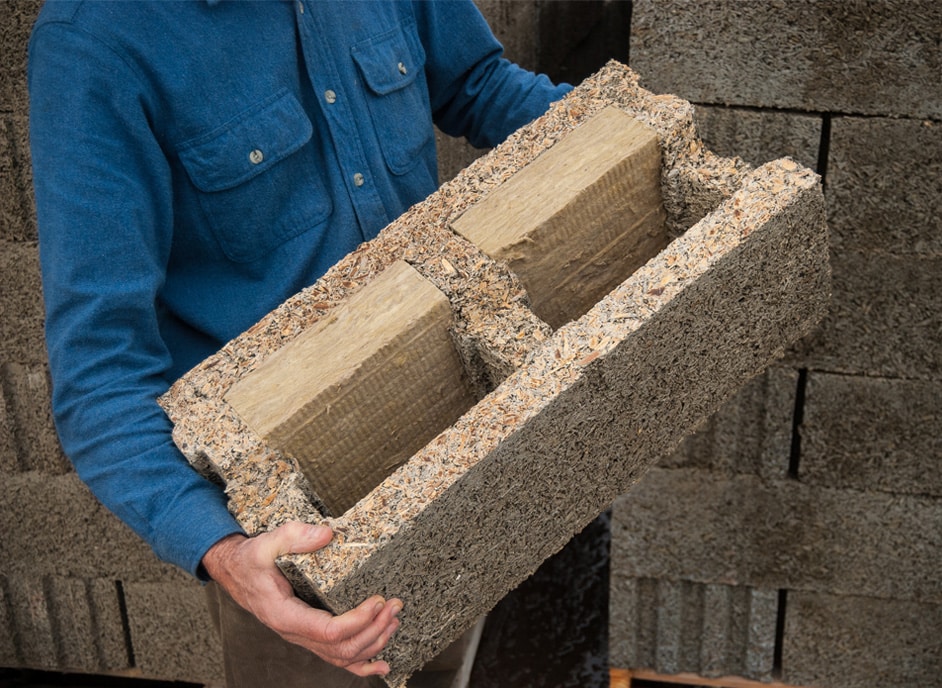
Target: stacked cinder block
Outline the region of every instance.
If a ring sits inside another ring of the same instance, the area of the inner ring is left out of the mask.
[[[129,675],[143,678],[213,683],[223,680],[219,649],[199,585],[172,568],[161,564],[118,520],[103,510],[77,479],[59,448],[50,416],[48,376],[42,331],[42,302],[29,159],[25,46],[42,0],[19,0],[0,4],[0,288],[0,483],[0,521],[7,525],[0,530],[0,667]],[[507,57],[533,69],[539,60],[541,14],[535,5],[507,0],[489,0],[480,6],[507,49]],[[474,155],[451,140],[443,144],[443,168],[456,170]]]
[[[291,555],[280,562],[301,595],[341,613],[375,592],[405,600],[401,627],[383,654],[394,669],[386,681],[399,685],[562,546],[742,385],[811,328],[823,314],[830,291],[823,203],[816,175],[787,158],[751,171],[743,162],[716,157],[701,146],[686,102],[639,89],[634,73],[614,62],[389,227],[175,384],[161,402],[175,424],[174,438],[196,467],[224,481],[233,511],[251,533],[293,518],[320,522],[332,508],[316,473],[309,479],[290,442],[282,444],[269,419],[298,428],[297,403],[273,413],[262,409],[276,387],[285,397],[308,388],[306,361],[324,362],[311,347],[334,321],[357,327],[351,304],[370,304],[371,284],[385,282],[379,293],[390,293],[390,272],[427,280],[446,296],[454,315],[453,338],[470,377],[490,391],[351,507],[329,519],[337,537],[316,555]],[[617,160],[629,146],[626,127],[644,139],[649,126],[654,166]],[[493,235],[504,223],[513,231],[530,220],[535,229],[496,248]],[[653,179],[654,208],[631,196]],[[587,285],[583,294],[562,288],[572,271]],[[569,193],[570,199],[543,217],[542,209]],[[593,280],[608,271],[598,304]],[[578,250],[593,239],[602,245],[579,258]],[[579,180],[584,167],[600,181]],[[677,237],[661,250],[665,232]],[[552,331],[533,311],[559,326]],[[629,172],[629,188],[623,188],[619,176]],[[634,238],[621,240],[612,225]]]
[[[942,7],[928,1],[743,3],[636,0],[632,20],[631,60],[647,86],[695,101],[704,139],[713,150],[742,155],[755,164],[788,153],[823,173],[835,287],[830,311],[818,331],[722,411],[614,507],[610,641],[613,665],[715,676],[734,675],[830,688],[859,688],[876,685],[936,685],[942,672],[942,595],[937,572],[942,564],[942,488],[938,480],[942,395],[942,204]],[[710,601],[720,588],[738,604],[716,611]],[[716,647],[725,648],[726,658],[717,662]]]
[[[0,483],[0,605],[0,666],[130,675],[209,682],[222,675],[218,644],[209,623],[199,585],[171,567],[161,564],[128,529],[102,508],[75,475],[59,447],[51,417],[48,380],[42,326],[43,312],[29,162],[27,93],[25,75],[27,38],[41,2],[0,3],[0,228]]]

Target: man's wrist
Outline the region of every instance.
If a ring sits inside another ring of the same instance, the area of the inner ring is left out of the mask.
[[[209,548],[201,560],[201,565],[210,579],[220,583],[228,577],[231,562],[237,549],[246,538],[245,534],[233,533],[222,538]]]

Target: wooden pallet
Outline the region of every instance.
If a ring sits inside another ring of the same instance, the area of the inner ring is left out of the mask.
[[[679,686],[699,686],[715,688],[803,688],[798,686],[776,682],[767,683],[739,677],[732,677],[708,678],[689,673],[673,674],[662,674],[651,670],[641,669],[631,669],[611,668],[610,673],[610,688],[634,688],[634,681],[650,681]]]

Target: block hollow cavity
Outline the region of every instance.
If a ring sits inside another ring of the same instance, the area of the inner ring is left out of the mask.
[[[329,317],[284,346],[232,387],[225,399],[256,433],[275,448],[296,459],[318,498],[335,516],[344,513],[422,446],[476,403],[449,334],[452,316],[448,298],[403,261],[394,263]]]

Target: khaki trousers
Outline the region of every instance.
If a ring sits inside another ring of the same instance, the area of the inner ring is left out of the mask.
[[[226,688],[385,688],[386,684],[377,677],[361,678],[327,663],[311,652],[284,640],[233,601],[230,596],[214,582],[206,585],[209,610],[222,641]]]

